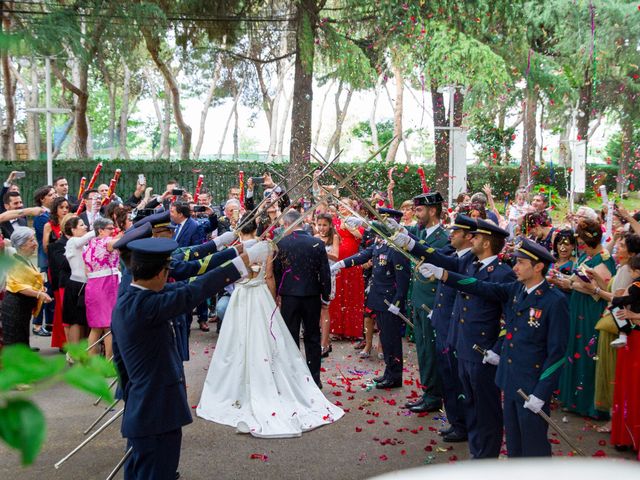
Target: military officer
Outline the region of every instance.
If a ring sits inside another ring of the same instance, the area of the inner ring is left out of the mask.
[[[337,274],[340,269],[361,265],[372,259],[372,282],[365,306],[373,311],[380,333],[380,340],[384,351],[385,371],[383,375],[374,379],[377,389],[402,387],[403,354],[402,345],[402,321],[398,314],[405,310],[405,304],[410,278],[410,262],[406,257],[380,237],[377,237],[373,245],[358,253],[334,264],[331,269],[332,274]],[[401,216],[403,212],[395,211]],[[389,302],[388,306],[385,301]]]
[[[124,394],[125,406],[121,430],[133,452],[125,466],[125,479],[175,479],[179,461],[182,432],[180,427],[192,422],[189,405],[187,401],[184,372],[169,319],[195,306],[205,298],[226,285],[248,275],[248,268],[251,263],[265,262],[272,248],[264,242],[255,245],[244,254],[207,273],[190,283],[167,284],[171,251],[178,247],[174,240],[149,238],[132,241],[128,245],[131,255],[130,264],[133,281],[124,294],[119,297],[113,312],[112,323],[114,362],[119,372]]]
[[[442,383],[437,368],[435,332],[427,312],[422,305],[431,309],[434,303],[438,282],[432,279],[421,276],[418,271],[414,271],[411,280],[411,316],[414,326],[414,335],[421,383],[423,390],[423,395],[415,401],[408,402],[405,406],[415,413],[438,411],[442,406]],[[448,245],[448,234],[446,230],[441,224],[442,204],[444,200],[439,192],[420,194],[413,198],[415,213],[418,222],[416,226],[407,227],[408,231],[427,246],[438,249]]]
[[[501,446],[500,433],[502,429],[502,411],[500,403],[500,392],[495,383],[496,366],[474,350],[473,346],[477,345],[486,350],[492,348],[498,338],[502,313],[502,303],[496,299],[460,293],[454,307],[454,322],[457,322],[455,349],[458,360],[459,375],[463,386],[465,411],[470,452],[473,458],[498,458]],[[438,253],[434,249],[421,247],[414,239],[407,240],[407,235],[400,234],[393,240],[397,245],[401,244],[412,251],[422,250],[428,262],[447,268],[457,264],[458,271],[481,280],[506,283],[515,280],[515,276],[511,268],[499,260],[498,255],[504,247],[508,232],[489,221],[479,219],[472,240],[472,251],[476,261],[470,264]]]
[[[550,253],[543,247],[526,238],[515,250],[516,265],[514,269],[518,282],[496,283],[463,276],[428,264],[422,266],[423,274],[432,273],[446,284],[468,294],[498,299],[503,304],[505,315],[505,334],[484,356],[498,364],[496,382],[504,394],[504,422],[508,455],[512,457],[533,456],[551,456],[551,448],[547,437],[548,425],[538,414],[541,410],[550,415],[549,405],[553,391],[557,388],[560,372],[565,360],[569,331],[569,316],[567,299],[560,290],[551,286],[545,279],[549,266],[554,260]],[[530,397],[526,402],[517,393],[520,388]]]
[[[439,430],[445,442],[459,442],[467,440],[467,430],[465,418],[463,399],[463,389],[459,378],[458,363],[455,354],[455,336],[449,332],[457,326],[452,320],[454,305],[458,291],[438,281],[431,319],[436,335],[436,364],[440,378],[444,380],[442,384],[445,410],[449,427]],[[473,233],[476,228],[476,221],[464,215],[457,215],[450,229],[449,237],[451,246],[456,250],[450,256],[466,265],[471,264],[475,257],[471,252]]]

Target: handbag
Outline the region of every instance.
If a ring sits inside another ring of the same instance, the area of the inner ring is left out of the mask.
[[[607,309],[603,314],[596,324],[595,329],[599,331],[605,331],[612,334],[616,335],[620,332],[611,312]]]

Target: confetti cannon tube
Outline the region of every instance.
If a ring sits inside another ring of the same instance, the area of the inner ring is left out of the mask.
[[[239,171],[238,178],[239,176],[239,182],[240,198],[239,198],[242,208],[244,208],[245,203],[244,182],[244,171]]]
[[[84,194],[87,179],[83,176],[80,181],[80,184],[78,193],[77,198],[80,199],[82,198],[83,192]]]
[[[204,175],[200,174],[198,178],[198,179],[193,199],[195,204],[197,204],[204,178]]]
[[[429,188],[426,182],[425,175],[425,173],[422,167],[417,168],[417,172],[420,177],[421,185],[423,193],[429,193]]]
[[[121,175],[121,169],[116,169],[114,176],[111,180],[109,185],[109,189],[107,194],[107,198],[103,199],[102,205],[104,206],[110,203],[111,199],[111,197],[115,192],[116,187],[118,182]]]
[[[102,162],[99,162],[94,170],[93,174],[87,186],[86,191],[92,189],[96,182],[103,166]],[[84,209],[86,205],[85,199],[82,199],[78,208],[75,215],[80,215]]]

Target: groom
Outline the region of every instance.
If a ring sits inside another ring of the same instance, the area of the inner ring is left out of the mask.
[[[273,264],[277,293],[282,316],[295,342],[299,345],[300,325],[304,324],[304,335],[305,355],[310,372],[316,384],[321,388],[320,373],[321,356],[320,335],[320,317],[321,309],[328,309],[331,284],[329,265],[324,243],[303,230],[301,226],[292,230],[277,244],[278,252]],[[300,213],[292,210],[284,215],[283,222],[285,230],[300,218]]]

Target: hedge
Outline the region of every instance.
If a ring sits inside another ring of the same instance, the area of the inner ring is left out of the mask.
[[[205,175],[204,185],[212,192],[216,202],[222,202],[226,197],[226,193],[231,186],[237,185],[238,171],[245,171],[245,177],[261,175],[266,169],[283,174],[286,170],[288,163],[239,162],[227,161],[105,160],[97,183],[108,183],[117,167],[123,170],[117,192],[122,197],[127,197],[135,190],[138,174],[142,173],[146,176],[148,185],[153,187],[156,193],[162,193],[168,179],[175,179],[190,191],[194,190],[199,173]],[[485,183],[492,185],[496,198],[502,200],[508,193],[511,199],[519,181],[519,169],[518,165],[489,167],[473,165],[468,167],[468,191],[473,192],[479,191]],[[5,179],[11,170],[22,170],[26,172],[26,178],[19,180],[25,204],[32,205],[33,192],[46,183],[46,162],[41,160],[16,162],[0,161],[0,179]],[[54,177],[65,176],[69,181],[71,193],[76,195],[80,179],[83,175],[90,179],[97,162],[92,160],[76,161],[60,160],[53,163]],[[354,178],[354,184],[364,195],[368,195],[373,189],[384,190],[388,182],[388,166],[381,163],[370,163]],[[395,194],[396,204],[421,192],[419,176],[416,171],[417,165],[406,166],[398,165],[394,177],[396,183]],[[535,169],[536,185],[547,185],[555,187],[560,195],[566,195],[569,176],[564,168],[544,166]],[[604,178],[608,191],[615,191],[618,167],[610,165],[588,165],[587,170],[587,191],[592,193],[594,181]],[[427,165],[423,167],[428,185],[435,185],[435,165]],[[359,163],[338,163],[335,168],[343,174],[357,167]],[[274,173],[274,180],[277,184],[280,177]],[[335,183],[328,178],[325,183]]]

